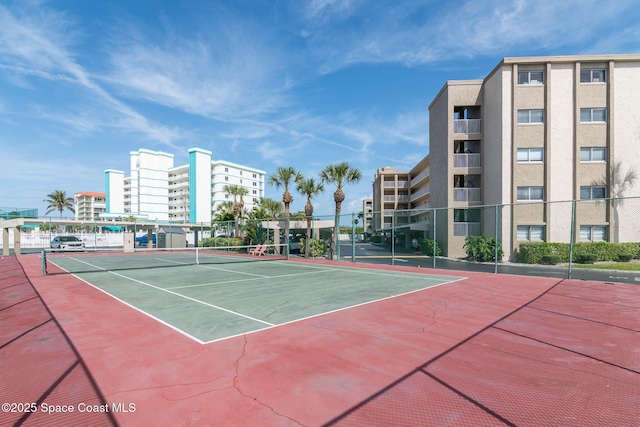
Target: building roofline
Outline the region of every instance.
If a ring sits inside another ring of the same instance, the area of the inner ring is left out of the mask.
[[[428,109],[430,109],[438,99],[445,91],[449,86],[453,86],[476,85],[482,85],[485,79],[475,79],[473,80],[448,80],[443,86],[435,97],[429,105]]]
[[[247,165],[242,165],[223,160],[213,160],[211,161],[212,165],[224,165],[236,167],[236,168],[249,171],[256,172],[260,174],[266,175],[266,171],[261,170],[246,166]]]
[[[123,174],[123,176],[125,172],[120,170],[110,169],[105,169],[104,172],[107,173],[116,173]]]
[[[519,64],[564,63],[587,62],[607,62],[611,61],[618,62],[635,62],[640,61],[640,54],[601,54],[597,55],[575,55],[553,56],[537,56],[515,57],[506,57],[501,60],[484,79],[483,81],[486,81],[504,65]]]

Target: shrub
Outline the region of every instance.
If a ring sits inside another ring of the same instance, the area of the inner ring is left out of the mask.
[[[420,250],[423,255],[430,256],[434,256],[433,252],[434,240],[432,239],[420,239],[419,244]],[[441,250],[436,240],[435,255],[436,256],[440,256],[441,254]]]
[[[240,246],[244,244],[243,240],[239,238],[211,237],[213,238],[204,238],[199,241],[199,247],[218,247],[222,248],[232,246]]]
[[[371,237],[371,242],[374,243],[382,243],[382,236],[378,234],[372,234]]]
[[[534,243],[521,243],[519,249],[519,261],[528,264],[542,264],[542,258],[546,256],[555,256],[559,257],[559,262],[568,262],[569,258],[569,245],[561,243],[536,242]]]
[[[543,257],[542,255],[540,262],[541,264],[550,265],[555,265],[560,263],[562,258],[558,255],[544,255]]]
[[[620,253],[619,255],[618,253],[617,260],[619,262],[627,262],[631,261],[634,257],[634,254],[630,253]]]
[[[465,243],[463,247],[467,254],[468,259],[483,262],[495,260],[495,254],[496,246],[497,244],[498,259],[501,259],[503,255],[503,251],[500,242],[496,242],[495,238],[484,236],[467,236],[465,239]]]
[[[580,254],[575,257],[575,262],[576,262],[580,264],[592,264],[596,262],[598,258],[596,254],[584,253],[585,254]]]
[[[321,239],[310,239],[310,256],[312,257],[321,256],[327,254],[328,248],[325,241]],[[306,247],[305,239],[301,237],[300,242],[300,253],[305,255]]]

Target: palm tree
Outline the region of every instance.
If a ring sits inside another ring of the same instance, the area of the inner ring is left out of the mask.
[[[273,220],[283,217],[284,209],[282,201],[275,200],[270,198],[263,198],[261,202],[261,206],[265,209],[268,218]]]
[[[285,230],[285,242],[288,248],[289,240],[289,221],[290,205],[293,199],[289,191],[290,185],[301,180],[302,178],[302,174],[291,167],[278,167],[277,171],[271,175],[270,175],[268,183],[270,185],[274,185],[278,188],[283,188],[284,190],[282,200],[284,204]]]
[[[224,191],[233,196],[233,209],[235,225],[235,237],[239,237],[239,218],[244,217],[244,203],[243,196],[248,195],[248,190],[242,186],[233,184],[234,185],[226,185],[223,189]]]
[[[305,206],[305,212],[307,223],[307,229],[305,241],[305,257],[309,259],[310,253],[311,223],[313,214],[313,206],[311,202],[312,198],[324,191],[324,186],[322,182],[317,182],[312,178],[307,179],[303,179],[297,182],[297,191],[306,196],[307,198],[307,202]]]
[[[341,205],[345,198],[345,194],[343,190],[344,185],[357,183],[362,177],[361,173],[357,168],[351,167],[346,161],[335,165],[331,164],[325,167],[320,173],[320,177],[323,183],[331,183],[335,184],[337,188],[334,193],[335,209],[335,215],[334,236],[331,243],[331,247],[332,253],[335,253],[339,260],[339,247],[338,243],[339,233],[339,218],[341,210]]]
[[[624,197],[626,197],[628,192],[635,184],[638,177],[638,173],[634,167],[629,168],[626,173],[622,173],[622,162],[615,162],[611,167],[611,172],[610,191],[611,203],[614,213],[614,242],[619,242],[620,232],[618,207],[623,207],[624,203]]]
[[[233,202],[229,201],[225,201],[217,205],[216,212],[212,221],[212,231],[214,232],[219,230],[223,230],[227,236],[230,234],[226,226],[228,222],[233,220],[234,216],[233,209]],[[223,222],[224,226],[221,224]]]
[[[75,213],[74,204],[74,199],[66,196],[66,192],[64,191],[55,190],[55,191],[48,195],[47,194],[47,199],[42,200],[50,205],[47,206],[48,210],[45,215],[57,209],[60,213],[60,219],[62,219],[62,213],[65,208]]]

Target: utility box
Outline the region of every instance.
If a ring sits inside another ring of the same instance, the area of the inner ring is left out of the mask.
[[[133,252],[134,250],[134,243],[135,241],[134,237],[134,233],[130,232],[125,232],[124,234],[123,232],[124,238],[123,244],[124,252]]]
[[[184,229],[180,227],[176,226],[160,226],[157,232],[157,237],[156,248],[170,248],[174,249],[183,248],[187,247],[186,233]]]

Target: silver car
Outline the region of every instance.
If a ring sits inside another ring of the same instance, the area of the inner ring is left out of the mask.
[[[81,240],[74,236],[56,236],[51,242],[50,247],[54,249],[66,250],[77,249],[82,250],[85,248],[85,244]]]

